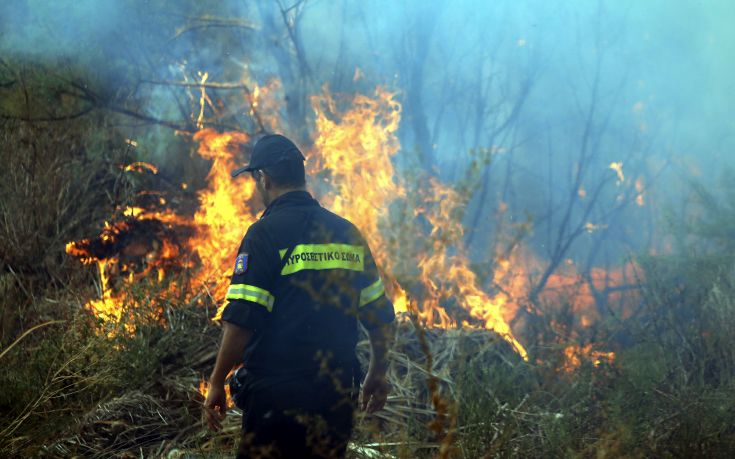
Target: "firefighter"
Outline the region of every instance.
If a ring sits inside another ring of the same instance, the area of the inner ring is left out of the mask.
[[[237,404],[243,411],[243,424],[238,457],[343,457],[352,431],[354,411],[358,405],[369,414],[382,409],[387,399],[386,355],[393,333],[394,308],[386,296],[383,284],[367,243],[353,224],[322,207],[305,189],[304,157],[293,142],[281,135],[265,135],[254,145],[249,165],[232,172],[233,177],[249,171],[266,208],[260,219],[249,227],[239,249],[227,298],[228,302],[221,315],[224,330],[204,407],[204,417],[212,430],[219,430],[226,411],[225,380],[230,370],[242,363],[230,384]],[[367,331],[371,349],[370,363],[359,394],[360,369],[355,352],[358,335],[358,321]]]

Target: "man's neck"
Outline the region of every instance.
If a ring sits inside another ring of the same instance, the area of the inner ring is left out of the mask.
[[[296,191],[306,191],[306,188],[302,187],[297,188],[275,188],[271,189],[269,194],[270,199],[270,203],[272,203],[277,199],[282,196],[288,193]]]

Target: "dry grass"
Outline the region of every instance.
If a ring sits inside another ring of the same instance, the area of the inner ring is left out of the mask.
[[[734,227],[735,214],[717,206],[715,214],[727,221],[710,223],[705,246],[720,247],[717,256],[683,250],[676,256],[641,259],[645,277],[642,313],[622,325],[628,334],[613,364],[585,364],[572,374],[560,371],[561,349],[528,346],[533,364],[523,362],[498,335],[482,330],[426,330],[405,319],[398,328],[388,376],[393,389],[385,409],[373,417],[358,414],[351,454],[354,458],[479,457],[727,457],[735,448],[735,337],[735,284],[732,280],[733,262],[729,232],[712,232]],[[64,242],[97,232],[95,226],[109,216],[111,208],[126,198],[116,163],[105,159],[119,154],[106,141],[89,142],[87,128],[49,129],[42,125],[3,130],[0,160],[18,166],[0,171],[0,303],[2,310],[1,364],[10,370],[1,373],[0,454],[6,457],[227,457],[234,449],[242,414],[233,408],[221,433],[209,433],[200,421],[199,380],[212,369],[219,333],[206,316],[212,305],[206,295],[164,298],[153,282],[132,286],[137,303],[164,310],[165,322],[151,321],[146,311],[124,316],[136,321],[136,333],[111,335],[82,305],[93,294],[93,273],[69,262],[63,253]],[[362,364],[367,365],[369,344],[363,339],[357,349]],[[600,333],[612,337],[621,328]]]
[[[413,458],[418,457],[604,457],[666,455],[722,457],[735,443],[735,431],[728,421],[735,412],[732,379],[724,377],[729,368],[724,360],[716,378],[679,363],[690,351],[684,346],[675,347],[659,330],[660,342],[647,341],[647,347],[624,349],[614,364],[595,367],[588,363],[574,373],[553,372],[547,366],[526,364],[495,333],[478,330],[421,330],[405,319],[398,328],[388,376],[393,389],[385,409],[374,416],[358,415],[351,457]],[[209,433],[201,423],[198,384],[213,364],[219,331],[208,323],[205,309],[195,302],[170,308],[167,325],[141,324],[135,336],[112,338],[83,333],[89,325],[81,319],[70,330],[54,329],[63,352],[44,364],[48,375],[23,410],[16,412],[13,422],[3,424],[2,448],[10,456],[43,454],[49,457],[227,457],[236,447],[241,412],[231,409],[223,432]],[[719,284],[709,295],[711,303],[704,309],[725,328],[734,323],[732,303]],[[18,364],[29,356],[48,354],[31,333],[3,356],[4,363]],[[709,352],[714,358],[727,349],[723,330],[714,330]],[[363,364],[368,362],[368,342],[360,341],[357,352]]]

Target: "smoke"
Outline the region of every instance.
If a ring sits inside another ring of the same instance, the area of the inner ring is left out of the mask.
[[[269,2],[85,0],[51,2],[27,0],[0,3],[0,51],[5,58],[71,62],[89,69],[109,86],[139,78],[169,81],[194,81],[207,71],[210,81],[239,81],[245,77],[261,84],[275,76],[283,81],[284,117],[294,124],[310,114],[303,93],[319,91],[324,84],[338,92],[370,92],[377,84],[398,91],[404,115],[399,133],[404,151],[396,159],[399,170],[409,167],[416,155],[430,172],[449,182],[462,178],[470,163],[470,150],[493,151],[493,162],[484,185],[468,208],[468,243],[487,245],[487,235],[499,229],[493,221],[502,202],[512,209],[502,219],[515,224],[530,216],[536,221],[535,245],[544,249],[554,244],[551,234],[560,223],[555,217],[571,194],[591,196],[597,182],[610,181],[611,185],[600,192],[601,205],[586,214],[584,200],[569,213],[600,228],[611,225],[603,208],[612,207],[632,186],[615,185],[615,174],[608,166],[619,161],[630,178],[646,184],[648,202],[674,198],[683,192],[681,177],[706,177],[733,162],[733,63],[735,6],[729,1],[561,1],[537,2],[461,0],[428,2],[416,0]],[[186,113],[197,107],[198,96],[191,91],[183,108],[165,87],[138,84],[126,94],[111,94],[114,103],[134,104],[143,114],[187,124]],[[645,237],[623,237],[630,230],[621,227],[608,230],[613,250],[643,247]],[[156,140],[163,130],[139,132],[156,156],[165,156],[169,140]],[[246,117],[231,113],[229,124],[250,130]],[[642,218],[642,210],[633,206],[622,212],[633,220]],[[584,176],[577,182],[575,173],[584,166]],[[593,240],[578,250],[584,254]]]
[[[108,51],[129,17],[123,14],[124,2],[86,0],[62,2],[49,2],[38,0],[11,0],[0,4],[0,48],[5,56],[14,55],[32,59],[55,59],[61,57],[78,57],[88,53],[98,54],[101,47]]]

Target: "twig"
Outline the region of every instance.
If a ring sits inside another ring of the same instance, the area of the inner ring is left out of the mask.
[[[59,323],[67,322],[64,320],[53,320],[55,321],[50,321],[39,324],[27,330],[20,336],[16,340],[0,353],[0,360],[16,345],[27,336],[34,331],[43,327]]]
[[[249,87],[243,83],[224,83],[208,82],[202,83],[179,81],[173,81],[151,80],[144,79],[139,82],[148,84],[168,86],[174,86],[192,88],[218,89],[227,90],[235,90],[239,89],[244,90],[249,93],[251,92]]]
[[[203,23],[188,25],[177,30],[176,34],[172,37],[171,41],[181,37],[183,35],[190,32],[202,29],[213,28],[239,28],[249,30],[254,30],[257,28],[252,24],[240,19],[210,18],[196,18]]]
[[[95,106],[91,105],[75,113],[65,115],[33,118],[26,116],[16,116],[3,113],[0,113],[0,119],[13,120],[17,120],[27,122],[47,122],[66,121],[76,119],[81,117],[89,113],[95,109]]]

